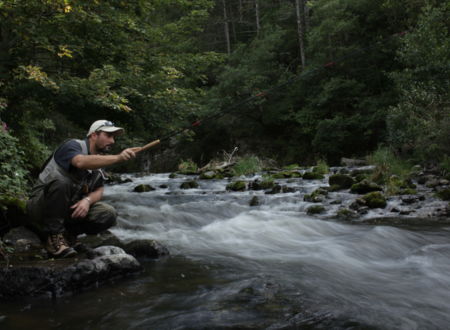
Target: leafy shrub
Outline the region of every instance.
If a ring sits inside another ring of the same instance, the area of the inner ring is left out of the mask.
[[[368,157],[369,164],[376,166],[374,171],[370,179],[377,183],[389,185],[391,181],[389,180],[392,176],[396,176],[401,180],[406,180],[409,176],[411,172],[411,164],[407,161],[395,155],[391,149],[386,147],[379,147],[373,154]]]
[[[329,173],[329,167],[327,163],[323,160],[318,160],[315,167],[313,168],[313,172],[324,175]]]
[[[184,160],[178,165],[178,169],[181,174],[196,174],[198,170],[198,166],[190,159],[185,161]]]
[[[258,157],[254,156],[249,156],[241,158],[237,161],[237,162],[233,167],[233,173],[237,176],[251,174],[261,171],[262,167],[261,162]]]
[[[0,198],[1,200],[18,197],[20,198],[25,197],[27,186],[26,176],[28,172],[26,169],[26,165],[23,151],[18,148],[18,139],[12,136],[8,133],[0,129]]]

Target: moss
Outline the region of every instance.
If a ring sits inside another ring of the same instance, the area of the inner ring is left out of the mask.
[[[320,180],[324,178],[324,176],[322,174],[313,172],[305,172],[302,177],[305,180]]]
[[[201,174],[199,178],[202,179],[206,180],[219,179],[223,179],[224,177],[222,173],[212,171],[208,171]]]
[[[194,189],[199,187],[199,184],[194,180],[190,180],[192,181],[187,181],[182,183],[180,186],[181,189]]]
[[[367,180],[364,180],[360,182],[352,185],[351,188],[351,192],[354,193],[363,194],[375,191],[382,191],[382,189],[380,186],[373,182],[371,182]]]
[[[172,173],[169,175],[169,179],[170,177],[172,179],[177,177],[176,173]]]
[[[321,205],[314,205],[307,208],[307,214],[319,214],[325,212],[325,208]]]
[[[275,173],[271,176],[276,179],[293,178],[298,178],[302,177],[301,173],[297,171],[284,171],[276,173]]]
[[[151,186],[146,184],[141,184],[137,186],[132,190],[135,192],[141,193],[144,192],[153,191],[156,189]]]
[[[284,166],[283,169],[286,170],[290,170],[288,171],[295,170],[301,169],[301,166],[297,164],[289,164],[291,165]]]
[[[447,201],[450,200],[450,188],[446,188],[446,189],[441,190],[435,194],[437,195],[437,196],[443,200]]]
[[[336,217],[340,219],[348,220],[357,217],[357,213],[355,211],[345,208],[340,208],[336,214]]]
[[[322,202],[326,197],[328,195],[328,191],[326,189],[322,188],[318,188],[310,194],[305,194],[304,197],[304,201],[316,203]]]
[[[399,195],[413,195],[417,194],[417,191],[415,189],[409,188],[405,188],[407,189],[403,189],[398,192]]]
[[[226,190],[239,191],[245,191],[246,189],[246,183],[243,181],[236,181],[231,183],[230,183],[226,186]]]
[[[351,176],[343,174],[334,174],[329,177],[329,182],[330,186],[335,186],[339,187],[338,190],[350,188],[355,182]]]
[[[186,175],[193,174],[197,174],[198,168],[196,164],[191,160],[187,160],[181,162],[178,167],[179,173],[184,174],[188,174]]]
[[[385,198],[383,194],[377,191],[375,191],[367,194],[362,197],[362,199],[366,202],[366,206],[370,208],[382,208],[386,207],[387,203]]]

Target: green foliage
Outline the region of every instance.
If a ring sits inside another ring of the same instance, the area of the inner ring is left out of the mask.
[[[406,68],[391,75],[401,93],[400,103],[390,109],[387,121],[389,137],[389,143],[403,154],[421,161],[430,161],[439,162],[450,153],[450,106],[448,102],[450,95],[450,68],[448,64],[450,60],[450,27],[448,19],[450,12],[450,2],[446,1],[439,6],[433,7],[429,5],[425,7],[414,30],[409,33],[403,38],[401,47],[397,55]]]
[[[233,175],[238,176],[252,174],[261,171],[262,167],[262,166],[261,162],[259,158],[255,156],[246,156],[248,157],[243,157],[239,159],[232,169]]]
[[[198,166],[191,160],[184,160],[178,165],[178,169],[179,173],[184,174],[196,174],[198,170]]]
[[[2,202],[1,205],[7,199],[19,197],[24,198],[27,190],[26,176],[28,172],[26,169],[26,164],[23,151],[19,147],[18,140],[0,128],[0,194]]]
[[[317,161],[316,166],[313,168],[313,172],[316,173],[324,175],[329,173],[329,168],[328,164],[323,160],[321,159]]]
[[[370,165],[375,165],[375,170],[371,176],[371,180],[380,184],[392,185],[392,181],[388,179],[394,176],[398,178],[403,181],[409,178],[412,170],[412,165],[407,161],[395,155],[391,149],[387,147],[380,147],[372,154],[368,157],[368,161]]]

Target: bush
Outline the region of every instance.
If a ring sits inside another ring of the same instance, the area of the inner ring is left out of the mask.
[[[0,195],[2,200],[12,198],[24,198],[27,190],[27,185],[26,176],[28,172],[26,169],[26,165],[23,151],[18,148],[18,140],[0,128]]]
[[[262,167],[261,162],[258,157],[254,156],[248,156],[242,158],[238,160],[236,164],[234,165],[232,170],[234,175],[238,176],[242,175],[253,174],[257,172],[261,171]]]
[[[379,147],[373,154],[368,157],[369,164],[376,166],[375,170],[372,174],[370,179],[375,182],[381,184],[386,184],[389,191],[390,178],[394,176],[398,177],[401,180],[406,180],[410,176],[412,167],[409,162],[398,157],[394,153],[390,148],[384,147]]]
[[[183,161],[178,165],[178,169],[181,174],[196,174],[198,170],[198,168],[196,164],[191,160],[185,160],[187,161]]]

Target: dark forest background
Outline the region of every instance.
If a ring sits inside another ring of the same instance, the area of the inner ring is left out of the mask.
[[[450,33],[450,1],[414,0],[134,0],[0,0],[0,122],[0,191],[3,196],[25,195],[30,181],[53,149],[67,137],[83,137],[94,120],[106,118],[125,128],[128,133],[118,141],[118,148],[138,146],[180,130],[201,119],[202,124],[176,136],[166,145],[178,159],[191,159],[201,164],[238,145],[240,152],[276,160],[280,164],[311,164],[320,159],[335,165],[341,157],[363,157],[383,147],[399,158],[421,163],[431,163],[450,168]]]

